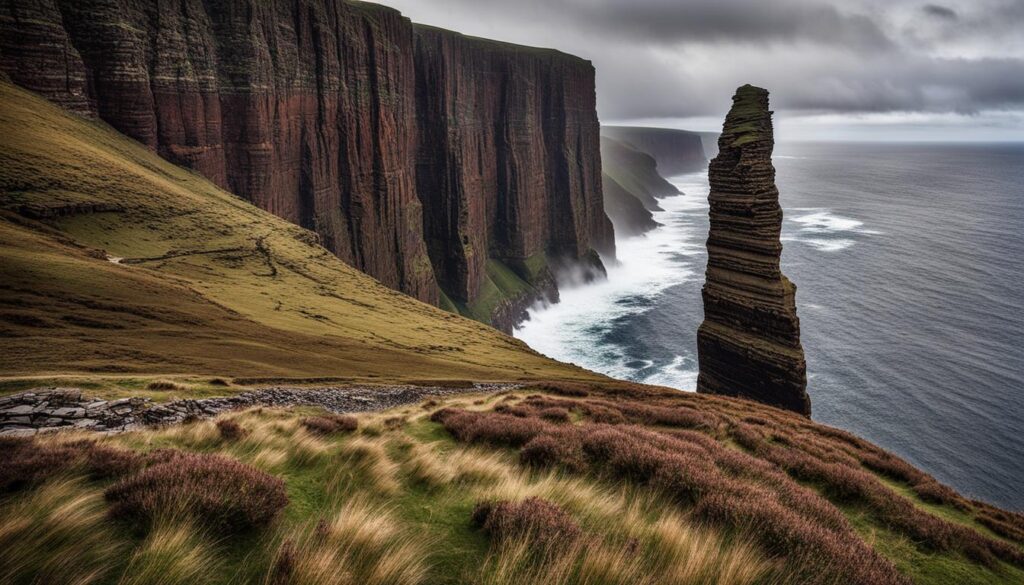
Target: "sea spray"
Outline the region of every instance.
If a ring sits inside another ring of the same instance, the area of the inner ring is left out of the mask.
[[[620,239],[616,241],[618,261],[607,263],[608,279],[585,284],[571,274],[559,273],[560,302],[556,304],[538,303],[529,310],[529,319],[515,331],[515,335],[545,355],[598,371],[614,377],[660,384],[693,391],[696,379],[695,356],[689,351],[652,360],[648,355],[637,355],[632,344],[618,338],[615,325],[645,313],[657,304],[659,297],[670,288],[699,277],[706,229],[700,221],[707,213],[707,182],[704,172],[675,177],[673,183],[686,194],[659,200],[663,210],[653,214],[661,226],[643,235]]]

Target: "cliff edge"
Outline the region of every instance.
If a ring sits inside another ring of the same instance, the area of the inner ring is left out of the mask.
[[[719,138],[719,154],[709,165],[710,232],[707,243],[708,262],[703,293],[705,319],[698,331],[699,376],[697,392],[745,397],[807,415],[811,412],[810,400],[806,392],[806,365],[799,337],[799,323],[795,303],[796,288],[780,271],[782,213],[771,157],[774,142],[767,90],[746,85],[737,90]]]
[[[469,38],[449,31],[416,27],[396,10],[372,4],[334,0],[184,0],[175,3],[132,0],[13,0],[0,4],[0,70],[12,80],[75,113],[103,121],[172,162],[199,172],[213,183],[274,214],[316,232],[327,250],[394,289],[510,330],[506,316],[538,289],[554,295],[548,260],[602,267],[595,251],[613,255],[612,227],[603,211],[593,68],[589,62],[561,53]],[[498,287],[488,273],[506,276]]]

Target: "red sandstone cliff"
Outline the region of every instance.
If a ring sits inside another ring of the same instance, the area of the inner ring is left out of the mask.
[[[472,38],[441,29],[417,26],[415,37],[420,138],[418,156],[419,191],[427,213],[427,243],[438,277],[454,301],[472,301],[486,283],[488,261],[502,262],[526,282],[534,284],[548,257],[553,261],[564,260],[595,262],[593,248],[611,256],[614,252],[614,238],[602,205],[599,131],[592,64],[563,53]]]
[[[417,29],[397,11],[376,5],[335,0],[7,0],[0,4],[0,69],[14,81],[78,113],[100,119],[180,165],[190,167],[243,198],[319,233],[327,249],[388,285],[429,302],[439,303],[439,287],[459,301],[476,302],[489,258],[507,265],[529,284],[541,258],[595,261],[592,249],[612,252],[612,229],[603,211],[593,69],[588,62],[563,54],[471,39],[445,31]]]

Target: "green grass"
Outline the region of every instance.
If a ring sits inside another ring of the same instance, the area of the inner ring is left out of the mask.
[[[914,583],[937,585],[999,585],[1013,583],[1024,583],[1024,570],[1000,561],[996,570],[972,562],[962,556],[927,552],[918,547],[906,537],[892,532],[877,524],[869,511],[847,506],[841,506],[843,511],[851,521],[857,531],[880,552],[892,560],[900,571],[911,578]]]
[[[458,303],[450,301],[456,306],[458,313],[482,323],[489,323],[495,310],[503,301],[515,299],[535,291],[534,287],[511,268],[499,260],[491,258],[486,261],[486,276],[483,281],[476,299],[469,303]],[[536,267],[541,263],[537,260],[533,259],[532,265]],[[543,265],[546,266],[546,258]]]
[[[0,354],[0,383],[5,388],[26,388],[26,379],[70,376],[105,380],[123,377],[264,377],[288,379],[335,377],[355,381],[400,381],[406,379],[511,380],[545,378],[594,378],[595,374],[543,358],[518,341],[485,326],[422,303],[394,291],[340,261],[317,243],[313,234],[261,210],[220,189],[194,173],[176,167],[105,126],[68,115],[43,100],[3,82],[0,86],[0,285],[0,335],[5,336],[5,351]],[[503,267],[490,266],[491,291],[485,302],[472,310],[479,317],[503,295],[519,289]]]

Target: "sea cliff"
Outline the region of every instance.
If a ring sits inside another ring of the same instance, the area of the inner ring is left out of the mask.
[[[666,128],[623,126],[603,126],[602,135],[626,144],[635,149],[645,153],[656,159],[659,173],[666,177],[705,170],[708,161],[703,141],[707,139],[702,133]]]
[[[430,27],[415,26],[419,141],[417,160],[418,191],[424,203],[428,249],[439,281],[452,302],[471,311],[490,310],[483,306],[496,288],[508,292],[507,279],[521,292],[502,295],[495,324],[506,330],[536,297],[553,295],[552,263],[581,262],[592,270],[604,270],[594,250],[613,258],[615,237],[602,205],[600,145],[593,66],[587,61],[560,52],[500,43]]]
[[[0,6],[0,68],[11,80],[76,113],[103,121],[174,163],[192,169],[244,199],[319,234],[327,249],[390,287],[484,320],[552,287],[549,262],[581,263],[601,271],[598,253],[614,254],[612,228],[603,211],[593,67],[586,61],[563,54],[468,38],[448,31],[418,27],[393,9],[366,3],[325,0],[185,0],[173,3],[136,0],[13,0]],[[488,263],[494,271],[516,276],[511,286],[488,284]]]

